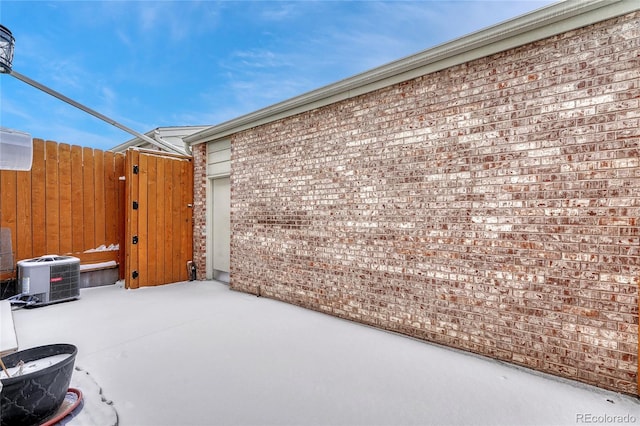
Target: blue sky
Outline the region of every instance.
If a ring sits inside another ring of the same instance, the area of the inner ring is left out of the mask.
[[[13,69],[143,134],[157,127],[188,125],[215,125],[315,89],[547,5],[552,1],[278,1],[221,1],[0,1],[0,23],[10,29],[16,39]],[[7,75],[0,75],[0,126],[28,132],[34,137],[103,149],[107,149],[133,138],[129,134]]]

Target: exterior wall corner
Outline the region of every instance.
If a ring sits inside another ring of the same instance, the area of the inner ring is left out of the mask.
[[[206,242],[207,188],[207,144],[203,144],[192,145],[193,164],[194,170],[193,189],[194,195],[193,218],[193,260],[195,264],[197,273],[197,279],[202,280],[206,279]]]

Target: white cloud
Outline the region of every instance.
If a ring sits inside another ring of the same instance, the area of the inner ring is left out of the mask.
[[[237,51],[233,52],[230,59],[224,66],[233,69],[239,70],[248,68],[252,69],[259,68],[275,68],[292,66],[290,62],[286,57],[286,54],[276,53],[270,50],[256,48],[256,49]]]
[[[34,119],[29,109],[24,107],[24,103],[20,102],[16,102],[11,99],[2,99],[2,108],[0,118],[0,125],[3,121],[2,116],[10,115],[26,121]]]
[[[116,36],[121,43],[130,49],[134,47],[134,44],[129,34],[128,34],[124,31],[121,29],[116,29],[115,32]]]
[[[289,20],[294,18],[299,15],[299,4],[294,3],[280,2],[269,2],[268,7],[261,10],[260,15],[261,19],[269,21],[278,21]]]
[[[219,20],[220,8],[215,2],[169,1],[145,1],[133,3],[137,6],[134,12],[138,17],[140,28],[143,33],[147,33],[166,43],[179,43],[187,40],[194,35],[199,34],[204,30],[210,30],[216,26]]]

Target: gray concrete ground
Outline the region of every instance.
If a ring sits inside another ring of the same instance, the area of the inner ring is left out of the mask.
[[[117,285],[82,290],[80,300],[28,310],[13,311],[20,349],[52,343],[74,343],[79,349],[76,365],[89,372],[118,411],[120,425],[514,425],[640,424],[640,403],[638,399],[514,367],[502,363],[407,338],[273,300],[232,291],[225,285],[217,282],[190,282],[128,291]]]

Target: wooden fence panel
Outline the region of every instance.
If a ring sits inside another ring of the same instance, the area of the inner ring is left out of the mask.
[[[30,254],[25,253],[25,258],[36,257],[47,254],[46,247],[46,231],[44,233],[46,221],[46,197],[45,174],[45,145],[43,140],[34,139],[33,158],[31,173],[31,184],[32,222],[31,226],[33,231],[32,235],[33,243],[33,252]],[[24,195],[29,190],[25,188]],[[19,258],[16,260],[23,260]]]
[[[71,163],[72,167],[71,171],[72,197],[76,208],[72,208],[72,223],[78,224],[84,222],[84,209],[78,207],[84,205],[83,164],[83,149],[79,146],[71,146]],[[84,251],[84,227],[76,226],[72,228],[72,252],[77,252]]]
[[[94,171],[94,164],[93,149],[85,147],[83,150],[83,221],[83,248],[84,250],[98,247],[95,243],[95,228]]]
[[[80,258],[83,263],[119,262],[121,242],[124,235],[124,186],[120,184],[120,177],[124,175],[124,155],[81,147],[34,139],[32,170],[23,172],[0,171],[0,227],[10,229],[15,262],[48,254],[72,255]]]
[[[114,205],[117,205],[118,218],[117,223],[117,235],[119,243],[119,258],[121,262],[121,266],[119,269],[119,277],[121,280],[125,278],[125,270],[124,263],[126,256],[126,249],[127,245],[123,239],[126,234],[126,212],[125,208],[126,200],[126,176],[125,166],[126,162],[125,155],[117,154],[114,158],[114,176],[117,180],[116,188],[118,192],[117,201]]]
[[[165,271],[166,267],[164,253],[165,255],[165,235],[167,231],[165,208],[166,184],[165,163],[162,158],[156,158],[156,179],[157,183],[156,194],[156,221],[157,235],[155,239],[155,254],[156,262],[159,266],[155,272],[156,278],[154,283],[158,284],[164,281],[166,276]]]
[[[60,254],[60,207],[59,186],[58,163],[58,144],[48,140],[45,144],[45,200],[46,218],[45,222],[46,242],[46,250],[47,254]]]
[[[2,218],[3,227],[10,229],[11,239],[11,246],[15,257],[16,248],[17,212],[17,172],[13,171],[2,172],[0,179],[0,191],[3,195],[3,199],[0,205],[0,210]]]
[[[72,238],[73,229],[72,216],[73,204],[71,184],[71,152],[70,145],[66,144],[60,144],[58,148],[59,204],[59,231],[60,235],[59,248],[57,252],[64,253],[70,253],[73,251]]]
[[[174,161],[171,168],[172,176],[171,181],[174,187],[173,194],[172,192],[173,198],[171,208],[171,223],[173,230],[171,237],[171,246],[173,253],[172,257],[171,276],[171,281],[173,282],[180,281],[180,275],[182,263],[180,257],[180,235],[182,231],[180,228],[182,224],[180,218],[182,211],[181,207],[182,197],[179,190],[180,184],[180,163]]]
[[[20,240],[16,240],[14,248],[16,258],[27,258],[33,251],[32,207],[31,193],[21,197],[17,197],[17,212],[19,212],[16,234],[21,236]],[[30,172],[17,172],[17,188],[31,188],[32,184],[32,177]]]
[[[149,280],[148,249],[149,251],[148,238],[149,205],[148,202],[148,155],[140,155],[138,160],[139,168],[139,179],[138,200],[139,206],[144,206],[142,209],[143,214],[138,215],[138,243],[137,247],[138,255],[138,264],[139,280],[138,285],[142,287],[150,285]],[[151,265],[152,269],[156,265]]]
[[[172,279],[172,269],[173,265],[172,260],[173,222],[172,223],[173,201],[173,196],[172,198],[173,188],[172,163],[163,159],[165,174],[165,201],[164,205],[165,223],[164,248],[163,246],[164,256],[164,274],[162,280],[170,282]]]
[[[115,168],[116,165],[113,152],[104,152],[104,190],[105,210],[118,205],[118,198],[116,182],[119,178]],[[117,225],[119,218],[113,215],[105,215],[105,241],[112,241],[117,240],[118,227]]]
[[[148,170],[147,195],[148,209],[152,212],[158,212],[157,204],[158,184],[158,170],[157,165],[158,161],[158,157],[154,156],[149,156],[147,164]],[[148,256],[147,261],[149,265],[160,265],[158,253],[158,235],[160,231],[158,221],[158,214],[154,217],[147,221],[148,247]],[[153,286],[160,284],[158,271],[158,267],[148,268],[148,285]]]
[[[137,248],[133,242],[134,236],[137,236],[139,210],[133,208],[133,203],[138,201],[138,196],[139,186],[138,179],[139,173],[133,172],[134,166],[137,166],[139,161],[139,152],[134,150],[129,150],[126,154],[125,176],[127,189],[125,206],[126,216],[126,225],[125,242],[127,249],[125,250],[126,254],[125,271],[125,284],[126,288],[139,288],[138,273],[138,252]]]
[[[94,208],[95,206],[94,215],[95,219],[94,238],[97,248],[105,239],[106,233],[105,200],[105,190],[104,171],[105,167],[103,155],[94,155]]]

